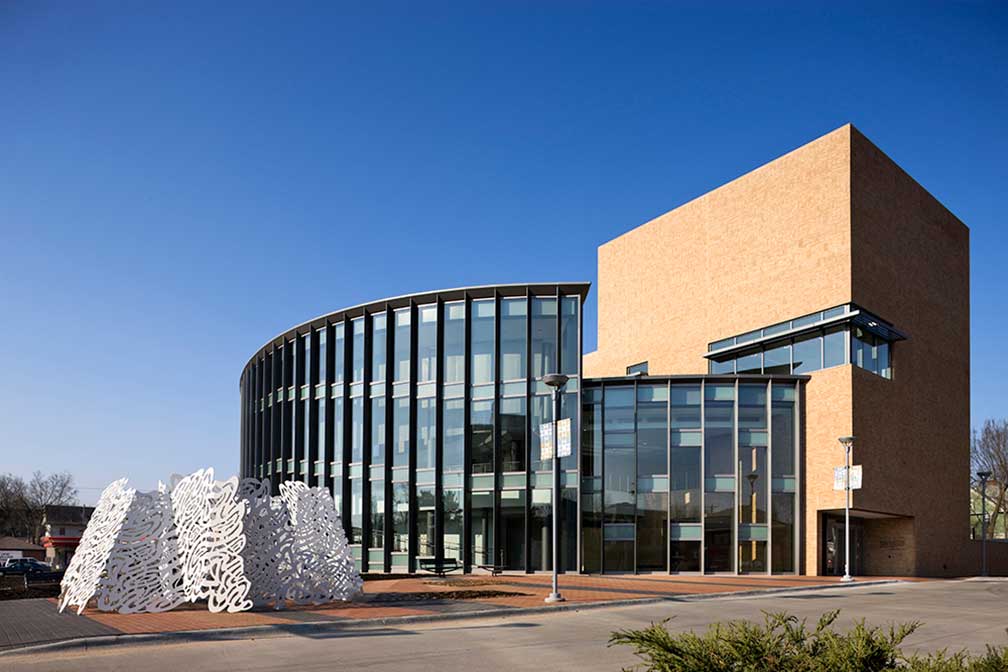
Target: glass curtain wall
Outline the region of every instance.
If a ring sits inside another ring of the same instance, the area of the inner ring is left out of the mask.
[[[561,556],[564,569],[578,569],[580,398],[581,296],[536,288],[505,287],[425,295],[421,301],[402,299],[336,314],[267,347],[249,363],[241,378],[241,461],[243,474],[272,478],[273,483],[296,477],[330,487],[358,567],[374,571],[416,570],[420,559],[441,558],[467,565],[531,571],[552,569],[552,506],[560,505]],[[554,474],[551,461],[539,461],[539,426],[554,419],[552,391],[541,378],[558,371],[571,377],[560,399],[560,417],[572,419],[574,455],[562,459],[560,474]],[[594,553],[600,560],[602,539],[601,498]],[[602,451],[597,451],[595,477],[601,479]],[[554,477],[560,482],[560,500],[553,502]]]
[[[798,382],[793,380],[734,380],[721,378],[681,380],[593,383],[582,394],[582,434],[580,511],[582,554],[582,572],[624,572],[791,573],[796,572]]]

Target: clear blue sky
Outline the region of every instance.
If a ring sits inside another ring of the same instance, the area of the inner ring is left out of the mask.
[[[432,4],[165,3],[20,3],[0,5],[0,319],[5,348],[0,388],[0,471],[71,470],[91,502],[106,481],[124,474],[143,489],[172,474],[210,465],[230,475],[238,460],[238,378],[245,361],[267,338],[310,317],[369,299],[432,288],[556,278],[594,280],[597,245],[836,127],[851,121],[972,228],[973,420],[1007,415],[1006,282],[1008,163],[1008,5],[1000,3],[839,8],[840,3],[755,9],[733,4],[716,13],[692,4],[563,2]],[[586,312],[586,349],[594,349],[594,294]]]

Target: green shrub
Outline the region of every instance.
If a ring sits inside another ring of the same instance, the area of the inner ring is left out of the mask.
[[[814,629],[809,629],[806,621],[785,613],[764,613],[764,624],[742,621],[714,624],[703,634],[688,633],[672,634],[664,626],[666,620],[644,629],[617,631],[610,637],[609,645],[629,645],[642,661],[635,669],[651,672],[879,672],[891,670],[913,672],[1008,672],[1008,648],[988,648],[984,655],[972,656],[965,652],[950,654],[944,651],[928,656],[904,656],[900,644],[921,625],[918,621],[888,628],[870,627],[862,619],[846,632],[837,632],[832,627],[840,611],[834,611],[822,615]]]

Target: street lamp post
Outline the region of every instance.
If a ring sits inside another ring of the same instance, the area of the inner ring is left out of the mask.
[[[841,581],[846,582],[851,582],[854,580],[850,573],[850,461],[851,447],[854,441],[854,436],[845,436],[838,439],[845,449],[845,547],[844,574]]]
[[[984,470],[976,473],[981,481],[982,528],[982,559],[981,576],[988,576],[987,561],[986,541],[987,533],[986,502],[986,484],[991,475],[991,471]]]
[[[558,588],[558,579],[559,539],[558,535],[559,523],[559,474],[558,437],[557,427],[560,411],[560,392],[569,379],[567,375],[556,373],[544,375],[543,382],[552,388],[554,410],[553,415],[553,478],[552,513],[552,592],[545,599],[545,603],[555,603],[565,601]]]

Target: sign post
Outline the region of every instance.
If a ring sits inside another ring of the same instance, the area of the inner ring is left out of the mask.
[[[838,439],[845,449],[845,464],[843,468],[843,482],[845,494],[845,560],[844,573],[841,582],[850,582],[854,580],[850,573],[850,491],[852,486],[850,458],[851,454],[851,447],[854,441],[854,436],[846,436]],[[861,471],[860,464],[857,468],[858,472],[858,480],[857,487],[860,489]],[[835,469],[834,476],[834,488],[836,488],[837,474]]]
[[[559,549],[560,468],[559,457],[571,454],[570,427],[570,419],[564,421],[543,423],[540,428],[540,454],[542,460],[551,459],[553,468],[552,511],[552,592],[545,598],[545,602],[552,603],[566,601],[558,589]],[[547,374],[542,380],[552,388],[553,402],[553,418],[557,419],[560,414],[560,392],[568,381],[568,376],[561,374]]]

